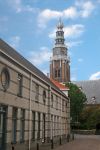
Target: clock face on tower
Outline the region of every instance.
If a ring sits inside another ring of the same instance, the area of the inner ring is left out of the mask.
[[[53,49],[53,54],[56,55],[60,55],[60,48],[57,48]]]

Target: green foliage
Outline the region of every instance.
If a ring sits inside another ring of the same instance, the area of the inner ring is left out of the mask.
[[[80,113],[82,112],[84,105],[86,101],[86,95],[80,90],[78,86],[72,83],[66,83],[66,86],[69,87],[70,91],[69,89],[70,104],[70,112],[72,113],[70,113],[72,120],[72,122],[78,122],[79,120]]]
[[[80,128],[87,129],[95,129],[97,124],[99,124],[100,122],[100,108],[96,106],[97,107],[93,106],[88,107],[84,108],[81,114],[80,115]]]

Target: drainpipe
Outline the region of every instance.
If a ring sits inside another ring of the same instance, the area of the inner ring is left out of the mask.
[[[50,134],[51,130],[50,132],[51,127],[50,122],[51,124],[51,109],[50,111],[51,107],[50,109],[51,103],[51,86],[49,84],[49,93],[48,106],[48,129],[49,129],[48,133],[48,137],[51,137],[51,132]]]
[[[30,89],[29,102],[29,150],[30,150],[31,142],[31,103],[32,91],[32,73],[30,76]]]

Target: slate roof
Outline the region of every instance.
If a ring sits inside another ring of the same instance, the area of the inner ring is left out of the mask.
[[[1,55],[0,53],[1,56],[2,52],[6,53],[7,55],[18,62],[22,65],[26,67],[24,68],[26,68],[32,72],[34,73],[32,74],[34,74],[48,83],[50,84],[48,85],[52,85],[50,86],[59,92],[64,96],[66,96],[58,87],[54,85],[46,75],[37,68],[30,62],[21,55],[13,48],[10,46],[5,42],[1,39],[0,40],[0,49],[1,53],[0,51]]]
[[[82,91],[86,94],[87,100],[87,104],[100,104],[100,79],[96,80],[92,80],[84,81],[78,81],[74,82],[77,86],[82,88]]]

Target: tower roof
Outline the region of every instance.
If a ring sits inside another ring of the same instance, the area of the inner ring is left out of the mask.
[[[58,21],[57,27],[58,29],[62,29],[64,26],[62,22],[61,18],[59,18],[59,23]]]

